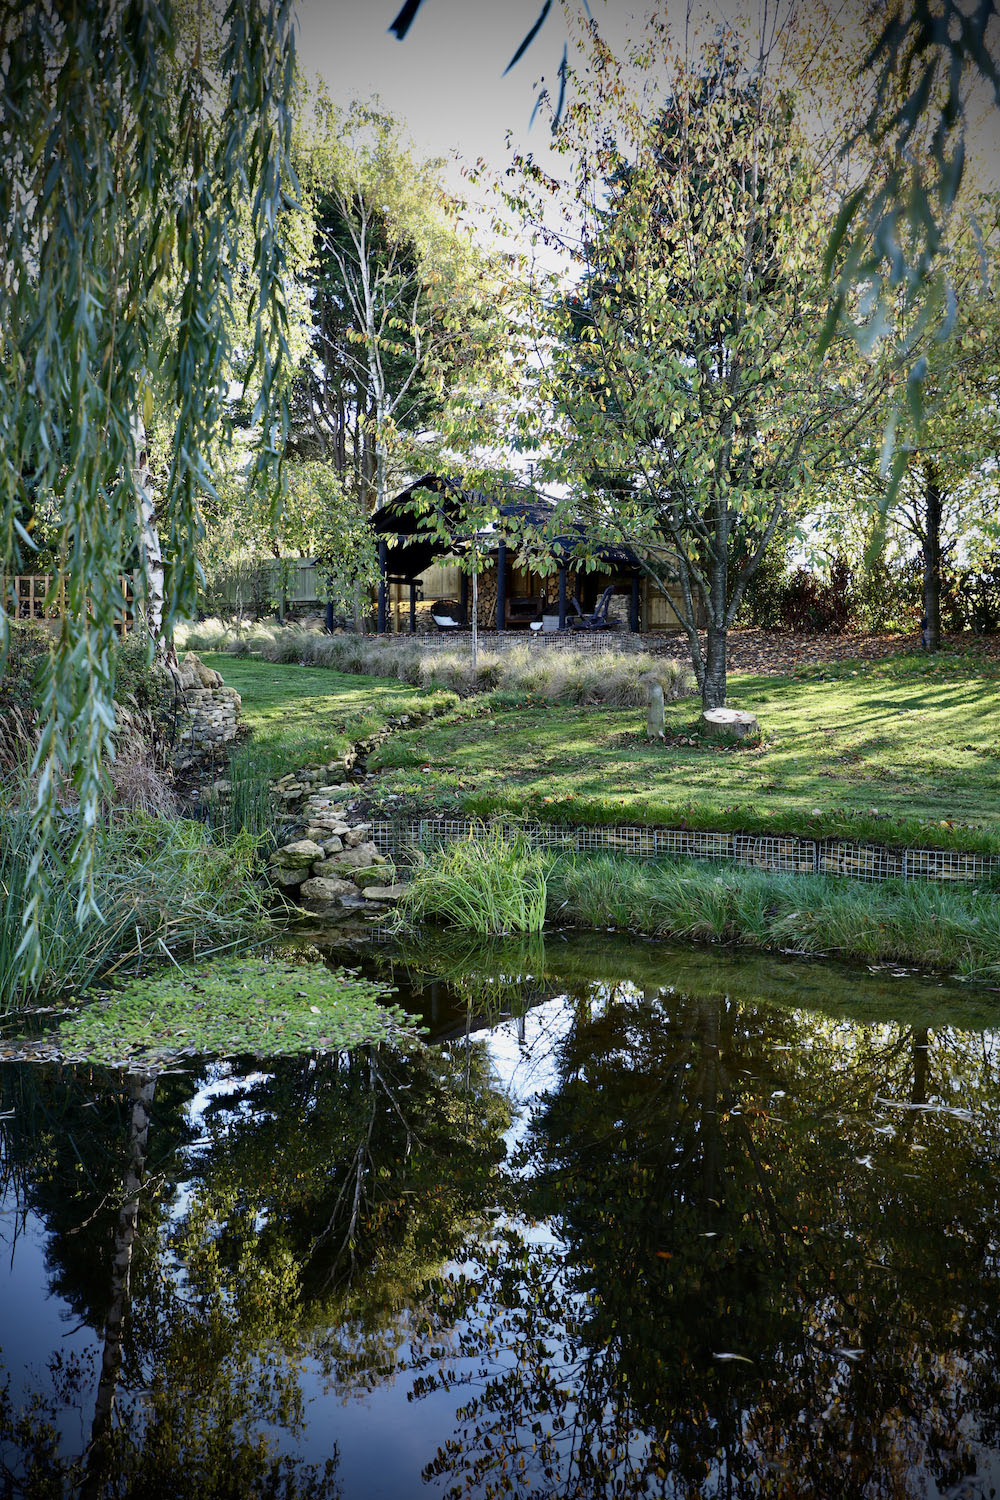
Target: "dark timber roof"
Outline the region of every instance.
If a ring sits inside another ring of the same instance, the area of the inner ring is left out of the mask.
[[[389,578],[407,580],[417,577],[441,557],[466,552],[472,537],[463,522],[463,511],[495,509],[498,518],[529,524],[542,534],[554,518],[555,507],[526,488],[507,490],[508,498],[462,487],[447,477],[428,472],[386,503],[371,519],[375,534],[390,541],[387,569]],[[634,572],[641,566],[637,554],[627,545],[608,545],[587,549],[583,525],[573,525],[567,532],[547,538],[545,546],[555,560],[571,562],[575,556],[588,551],[606,565],[606,571]],[[425,516],[416,511],[417,493],[422,490],[438,495],[437,515],[450,540],[427,536]],[[502,528],[493,525],[478,538],[483,551],[496,551],[503,539]]]

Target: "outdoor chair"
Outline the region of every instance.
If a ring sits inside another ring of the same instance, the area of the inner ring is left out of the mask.
[[[585,614],[574,595],[572,602],[577,617],[572,620],[573,628],[591,631],[613,629],[618,622],[608,619],[608,612],[611,598],[614,591],[614,586],[610,584],[605,590],[592,613]]]
[[[440,599],[432,602],[430,611],[432,620],[439,631],[443,633],[463,629],[466,624],[465,613],[460,605],[453,600],[445,599]]]
[[[533,623],[541,621],[546,604],[545,594],[523,598],[507,597],[505,611],[505,623],[509,628],[528,627]]]

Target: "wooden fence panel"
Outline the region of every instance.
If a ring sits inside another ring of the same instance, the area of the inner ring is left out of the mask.
[[[3,603],[12,619],[24,621],[61,618],[65,612],[65,587],[63,578],[57,578],[54,599],[46,609],[45,601],[54,577],[49,574],[25,574],[6,577],[0,575]],[[121,576],[120,582],[126,605],[124,613],[116,619],[116,627],[124,634],[135,628],[136,618],[134,603],[137,592],[135,574]]]

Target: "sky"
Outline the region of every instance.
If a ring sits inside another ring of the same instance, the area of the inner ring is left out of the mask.
[[[404,41],[399,41],[388,30],[403,0],[299,0],[299,59],[309,81],[321,76],[334,100],[342,105],[378,94],[391,113],[404,122],[421,155],[446,157],[457,151],[469,163],[481,156],[494,168],[502,168],[511,156],[504,137],[511,130],[517,148],[531,150],[544,161],[548,128],[543,118],[529,128],[536,85],[541,76],[556,91],[558,66],[567,32],[558,0],[528,52],[505,77],[505,67],[540,14],[544,0],[424,0]],[[641,33],[643,18],[655,0],[589,0],[592,14],[615,51]],[[769,0],[689,0],[693,29],[705,31],[742,9],[753,19]],[[1000,181],[1000,112],[992,107],[982,112],[969,142],[991,166],[986,175]],[[865,0],[829,0],[836,12],[850,20],[858,15]],[[684,0],[660,6],[682,31],[686,17]],[[445,174],[451,188],[459,189],[462,182],[456,165]]]
[[[506,158],[505,133],[511,127],[523,144],[543,143],[547,127],[540,121],[528,134],[536,81],[544,74],[554,83],[566,33],[556,5],[527,54],[505,78],[504,69],[539,15],[543,0],[425,0],[403,42],[388,32],[401,0],[299,0],[299,59],[308,77],[320,75],[338,103],[379,94],[392,113],[404,120],[419,150],[431,156],[445,156],[456,149],[470,162],[480,155],[496,165]],[[624,35],[635,7],[612,0],[609,8],[599,4],[597,12],[618,37]]]
[[[554,93],[558,90],[557,72],[567,31],[558,0],[526,54],[505,77],[505,68],[540,15],[544,0],[424,0],[403,42],[388,31],[402,0],[298,0],[298,57],[308,79],[323,78],[334,100],[340,104],[378,94],[391,113],[404,122],[421,155],[445,158],[456,151],[470,164],[481,155],[494,169],[505,165],[511,152],[504,141],[509,130],[517,147],[544,155],[549,127],[542,118],[530,126],[536,86],[543,78]],[[607,40],[619,51],[630,37],[639,36],[649,5],[641,0],[590,0],[591,10]],[[737,0],[698,0],[721,19],[723,9]],[[460,186],[456,167],[446,173],[452,187]]]

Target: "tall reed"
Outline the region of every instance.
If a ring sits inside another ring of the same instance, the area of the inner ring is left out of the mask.
[[[227,844],[236,841],[242,836],[249,836],[264,853],[274,846],[277,811],[271,787],[271,780],[274,770],[269,759],[262,759],[252,741],[232,752],[222,777],[229,782],[229,791],[225,796],[213,794],[206,807],[206,820],[210,828]]]
[[[20,948],[31,845],[29,819],[24,809],[9,806],[0,810],[0,1013],[31,1004],[42,994],[52,996],[85,989],[111,970],[128,971],[165,958],[165,952],[204,953],[246,938],[263,927],[264,907],[252,879],[255,845],[247,833],[225,846],[214,840],[206,826],[186,820],[134,815],[112,822],[101,834],[96,864],[95,893],[101,916],[77,921],[75,886],[55,873],[46,888],[41,919],[42,972],[36,980],[27,982]]]
[[[541,932],[545,920],[548,872],[553,858],[533,849],[523,836],[493,829],[482,836],[457,843],[421,856],[411,882],[407,886],[399,909],[404,923],[435,921],[486,936]]]
[[[681,861],[639,861],[600,855],[565,856],[552,866],[548,879],[548,907],[550,920],[699,941],[730,941],[765,949],[840,956],[856,960],[913,964],[993,983],[1000,977],[1000,899],[991,892],[920,883],[889,882],[868,884],[832,877],[781,875]]]

